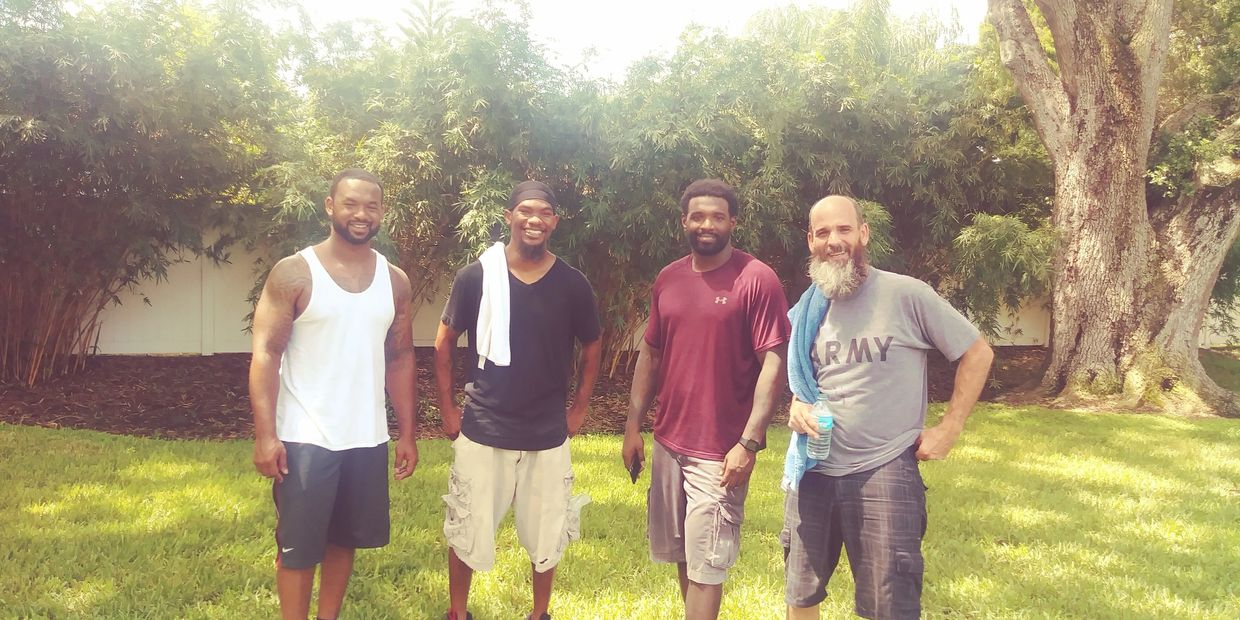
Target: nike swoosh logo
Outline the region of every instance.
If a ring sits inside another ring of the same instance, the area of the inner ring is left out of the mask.
[[[283,548],[282,546],[281,551],[283,553],[288,553],[294,550],[296,548]]]

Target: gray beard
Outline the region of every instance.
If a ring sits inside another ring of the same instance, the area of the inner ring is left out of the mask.
[[[864,279],[864,271],[866,267],[864,261],[859,261],[854,257],[850,257],[847,262],[839,265],[811,256],[809,261],[808,274],[813,282],[828,299],[844,298],[854,293]]]

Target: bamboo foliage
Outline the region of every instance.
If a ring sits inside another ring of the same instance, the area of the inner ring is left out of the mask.
[[[526,177],[544,179],[559,192],[563,209],[552,249],[586,274],[599,296],[609,373],[624,371],[624,353],[647,317],[649,286],[662,267],[685,252],[679,221],[678,195],[693,178],[719,176],[738,187],[744,204],[734,242],[772,265],[790,288],[798,286],[804,266],[803,218],[809,203],[830,192],[873,199],[889,261],[931,281],[953,281],[947,247],[975,213],[1025,210],[1040,183],[1009,175],[1043,154],[996,150],[1009,136],[1007,110],[967,88],[972,52],[942,44],[942,33],[926,23],[889,20],[881,2],[864,2],[851,11],[785,9],[760,16],[739,36],[690,30],[672,55],[641,60],[618,85],[554,64],[524,21],[491,7],[465,19],[426,4],[402,39],[360,22],[274,37],[239,1],[215,11],[195,4],[119,3],[69,16],[40,3],[39,12],[1,12],[0,72],[9,79],[0,84],[0,262],[13,276],[5,285],[2,380],[31,383],[81,365],[98,335],[97,314],[123,290],[163,276],[170,264],[197,251],[219,256],[224,243],[204,246],[207,231],[245,232],[251,245],[281,257],[324,235],[322,202],[330,176],[343,167],[364,166],[383,178],[391,216],[377,246],[409,273],[425,301],[493,237],[509,187]],[[299,98],[274,76],[283,59],[292,70]]]
[[[18,333],[29,334],[29,339],[5,338],[4,349],[0,356],[0,367],[6,375],[29,386],[57,375],[80,370],[98,334],[98,314],[107,303],[100,290],[74,292],[45,286],[45,282],[23,282],[9,280],[0,285],[0,295],[9,301],[4,310],[9,318],[3,327],[5,335]]]
[[[379,29],[355,22],[299,39],[297,78],[308,92],[296,130],[300,160],[277,164],[263,179],[263,245],[284,256],[323,232],[318,211],[328,178],[341,167],[362,165],[383,178],[390,217],[379,247],[410,274],[421,300],[430,301],[457,269],[475,258],[497,230],[509,188],[520,179],[537,178],[552,184],[561,198],[561,218],[551,249],[586,274],[596,291],[604,328],[604,354],[612,373],[625,370],[625,352],[647,318],[650,284],[664,265],[687,252],[680,228],[679,194],[691,180],[712,175],[738,186],[743,202],[735,243],[773,266],[790,289],[802,285],[805,259],[804,216],[810,203],[831,192],[864,197],[875,218],[875,259],[936,283],[968,282],[954,274],[950,242],[967,227],[971,213],[1035,211],[1050,175],[1012,173],[1037,171],[1045,152],[1004,148],[1020,115],[969,86],[974,51],[944,44],[945,30],[930,23],[888,19],[882,2],[864,2],[851,11],[785,9],[757,17],[742,35],[689,31],[671,56],[646,58],[632,67],[622,84],[612,84],[554,64],[523,21],[491,8],[467,17],[447,17],[428,4],[416,11],[403,39],[383,36]],[[434,28],[421,22],[434,13]]]
[[[678,195],[693,178],[719,176],[739,188],[743,203],[735,243],[773,266],[790,289],[803,282],[805,209],[828,192],[870,198],[886,263],[935,283],[969,282],[954,272],[951,241],[966,231],[973,213],[1016,214],[1032,225],[1045,216],[1045,152],[1009,147],[1025,124],[997,88],[975,88],[993,75],[981,61],[988,50],[947,45],[942,30],[925,22],[893,20],[877,0],[847,11],[787,8],[757,17],[740,35],[688,30],[673,54],[640,60],[618,84],[554,64],[523,20],[491,7],[469,17],[449,16],[438,3],[416,12],[404,39],[360,23],[274,36],[238,1],[216,11],[190,3],[120,3],[70,16],[41,6],[39,13],[0,12],[0,205],[0,263],[12,277],[3,284],[2,380],[32,382],[79,366],[98,336],[97,313],[126,289],[163,276],[171,263],[199,251],[218,256],[224,243],[204,246],[204,234],[246,232],[249,242],[279,258],[324,235],[322,204],[329,177],[343,167],[364,166],[382,177],[391,214],[378,247],[406,269],[425,301],[492,238],[511,184],[526,178],[544,179],[559,192],[563,209],[552,249],[588,276],[599,298],[609,372],[624,371],[624,353],[646,319],[650,285],[662,267],[686,252],[679,221]],[[298,97],[275,75],[279,66],[289,66]]]
[[[125,289],[166,276],[168,266],[197,252],[218,258],[250,200],[246,185],[265,156],[287,90],[275,77],[275,55],[260,23],[235,7],[210,11],[195,5],[142,2],[111,5],[70,15],[51,4],[39,3],[28,12],[9,7],[0,17],[0,147],[0,264],[6,276],[0,285],[0,381],[30,385],[81,368],[98,338],[100,312]],[[220,245],[206,245],[203,240],[210,230],[223,232]]]
[[[359,23],[273,34],[242,0],[205,8],[194,0],[119,2],[68,13],[51,1],[0,4],[0,311],[0,382],[35,383],[82,366],[99,334],[98,314],[124,290],[164,277],[170,265],[197,252],[219,258],[230,240],[244,233],[250,243],[280,257],[325,234],[321,204],[331,175],[343,167],[365,166],[384,179],[391,216],[378,247],[406,269],[424,301],[492,239],[513,182],[536,177],[555,187],[563,205],[552,249],[586,274],[599,298],[609,373],[625,370],[625,351],[646,317],[650,284],[664,265],[685,253],[677,198],[688,182],[711,175],[737,186],[743,203],[734,242],[772,265],[790,289],[803,283],[805,210],[826,193],[862,197],[876,230],[875,259],[935,284],[987,326],[1001,307],[1047,290],[1052,274],[1046,263],[1062,243],[1045,229],[1053,186],[1050,165],[991,30],[974,46],[952,44],[953,33],[928,21],[890,18],[885,0],[862,0],[848,10],[784,8],[759,15],[737,36],[689,28],[672,54],[642,59],[617,83],[553,63],[524,18],[491,5],[468,17],[451,16],[442,2],[414,6],[402,37]],[[1232,199],[1236,185],[1218,185],[1236,170],[1237,0],[1176,2],[1149,170],[1135,170],[1134,193],[1147,192],[1153,207]],[[1216,299],[1235,299],[1238,251],[1223,259]],[[1066,41],[1079,35],[1055,14],[1035,25]],[[1065,44],[1048,71],[1064,71],[1080,61]],[[1188,343],[1195,316],[1177,322],[1174,337]],[[1016,51],[1044,52],[1032,29]],[[1017,12],[1022,3],[994,2]]]

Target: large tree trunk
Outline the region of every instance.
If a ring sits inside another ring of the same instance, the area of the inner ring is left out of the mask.
[[[1126,336],[1138,324],[1136,298],[1144,267],[1149,261],[1152,232],[1146,219],[1143,180],[1120,164],[1114,168],[1095,165],[1099,153],[1114,152],[1115,144],[1099,145],[1090,140],[1058,168],[1052,221],[1058,236],[1058,248],[1054,261],[1055,278],[1052,300],[1052,319],[1056,330],[1048,352],[1049,362],[1041,384],[1049,391],[1117,392],[1121,382]]]
[[[1196,195],[1146,215],[1144,190],[1134,201],[1131,188],[1109,186],[1094,174],[1062,175],[1066,182],[1058,183],[1054,221],[1061,235],[1052,311],[1054,330],[1041,388],[1070,402],[1110,395],[1118,406],[1165,409],[1190,414],[1240,415],[1235,394],[1216,385],[1205,373],[1198,359],[1198,338],[1214,282],[1240,222],[1236,215],[1236,189],[1202,188]]]
[[[1153,211],[1151,217],[1156,242],[1137,296],[1138,319],[1142,329],[1130,335],[1124,389],[1127,395],[1144,403],[1186,413],[1212,413],[1234,417],[1240,416],[1240,402],[1234,393],[1220,387],[1206,375],[1198,356],[1199,333],[1223,260],[1240,227],[1237,209],[1240,192],[1234,183],[1222,188],[1202,187],[1173,206]]]
[[[1041,388],[1070,402],[1101,397],[1125,407],[1150,407],[1196,413],[1238,414],[1236,394],[1220,388],[1206,375],[1197,357],[1198,334],[1220,266],[1237,230],[1237,182],[1201,183],[1174,202],[1147,204],[1145,176],[1157,108],[1157,93],[1167,52],[1171,0],[1036,0],[1054,40],[1057,69],[1052,67],[1021,0],[990,0],[990,17],[998,32],[1003,63],[1012,73],[1053,162],[1056,176],[1052,221],[1058,236],[1052,304],[1052,337]]]

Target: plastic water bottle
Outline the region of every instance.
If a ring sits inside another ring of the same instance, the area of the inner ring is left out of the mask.
[[[807,444],[807,457],[817,461],[823,461],[827,459],[829,454],[832,429],[834,424],[833,415],[824,401],[820,400],[813,405],[812,412],[816,419],[819,438],[808,437]]]

